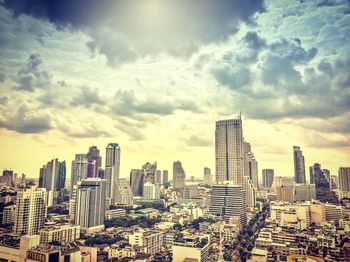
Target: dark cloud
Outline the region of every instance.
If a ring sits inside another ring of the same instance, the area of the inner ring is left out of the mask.
[[[8,101],[8,97],[4,95],[0,95],[0,105],[6,105]]]
[[[217,81],[222,85],[228,86],[232,89],[238,89],[250,83],[251,77],[250,70],[243,66],[238,68],[234,68],[230,66],[226,65],[226,66],[217,67],[212,69],[212,74]]]
[[[244,36],[243,40],[247,43],[248,47],[254,49],[254,50],[258,50],[266,46],[266,41],[259,36],[256,32],[246,32],[248,33]]]
[[[16,0],[5,0],[3,5],[14,12],[14,15],[27,14],[39,18],[46,19],[60,27],[66,27],[77,28],[89,34],[93,38],[87,45],[93,50],[97,51],[106,56],[111,65],[131,61],[141,56],[153,55],[165,52],[178,56],[187,56],[203,44],[221,41],[236,32],[241,22],[250,22],[252,17],[255,13],[264,11],[264,5],[262,0],[245,1],[241,0],[191,0],[151,1],[137,0],[133,1],[125,0],[103,0],[99,1],[85,0],[64,1],[56,0],[30,0],[26,1]]]
[[[14,88],[18,90],[22,90],[32,92],[37,88],[48,88],[50,85],[51,77],[48,72],[44,70],[40,70],[39,66],[43,63],[39,54],[31,54],[23,68],[19,70],[15,80],[17,84]]]
[[[80,89],[80,93],[76,96],[75,96],[71,102],[71,105],[76,106],[83,106],[89,108],[93,106],[94,105],[100,105],[104,104],[104,102],[101,96],[100,97],[99,89],[95,88],[95,89],[88,87],[81,87]]]
[[[8,118],[5,120],[0,120],[0,128],[5,128],[9,130],[13,130],[20,133],[41,133],[49,130],[52,128],[50,116],[46,114],[42,115],[32,115],[29,109],[25,106],[21,106],[13,117]]]

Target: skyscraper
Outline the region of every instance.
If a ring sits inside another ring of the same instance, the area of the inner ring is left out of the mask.
[[[274,170],[272,169],[263,169],[262,172],[262,183],[264,188],[271,188],[274,178]]]
[[[295,183],[299,183],[304,184],[306,183],[305,170],[305,164],[304,157],[301,150],[299,146],[293,146],[294,165],[294,177]]]
[[[180,161],[176,161],[174,162],[173,163],[173,185],[174,189],[180,189],[185,186],[186,175],[184,170]]]
[[[330,191],[330,180],[329,182],[330,176],[329,171],[325,169],[321,170],[321,165],[317,163],[315,163],[313,167],[315,183],[316,191],[316,199],[325,202],[337,203],[337,198],[335,195],[335,193]]]
[[[153,184],[157,182],[157,163],[151,164],[149,161],[142,166],[142,168],[144,172],[144,182],[151,182]]]
[[[87,177],[98,177],[99,170],[102,166],[102,159],[100,155],[100,151],[96,146],[92,146],[88,148],[90,149],[86,155],[88,160],[88,172]]]
[[[164,186],[167,185],[167,184],[169,180],[168,174],[168,170],[163,170],[163,184]]]
[[[350,167],[340,167],[338,171],[339,183],[339,187],[341,191],[348,192],[350,191]]]
[[[117,179],[116,183],[115,198],[115,202],[113,202],[117,205],[121,205],[132,206],[133,204],[133,195],[129,182],[125,179]]]
[[[14,174],[12,170],[5,170],[4,169],[2,177],[1,175],[0,178],[0,183],[4,183],[8,186],[11,186],[15,179],[14,178]]]
[[[57,158],[50,161],[40,169],[39,178],[39,187],[44,188],[49,192],[47,193],[53,197],[50,197],[48,202],[48,206],[52,206],[55,203],[57,203],[57,197],[59,196],[60,190],[64,188],[65,184],[66,174],[66,166],[65,161],[60,162]]]
[[[20,189],[17,193],[15,213],[13,230],[15,234],[20,234],[33,235],[38,234],[39,231],[44,225],[47,212],[46,207],[46,197],[47,193],[45,188],[31,188],[27,189]]]
[[[130,185],[132,192],[134,196],[142,196],[143,194],[144,175],[144,170],[140,169],[132,169],[130,173]]]
[[[89,178],[79,181],[77,184],[76,202],[75,209],[75,224],[81,226],[81,232],[88,233],[98,231],[104,229],[104,217],[106,197],[106,185],[107,181],[105,179],[95,178]]]
[[[248,176],[244,176],[244,185],[243,187],[245,191],[246,195],[246,199],[247,207],[252,208],[254,208],[256,203],[256,189],[251,180]]]
[[[294,178],[288,177],[276,176],[273,181],[272,188],[273,192],[275,192],[277,196],[277,200],[282,201],[292,202],[294,201],[295,189],[295,183],[293,179]]]
[[[210,168],[206,167],[204,167],[204,171],[203,178],[205,184],[210,185],[211,185],[213,181],[212,182],[212,177]]]
[[[87,178],[88,170],[88,160],[85,154],[76,154],[75,156],[75,160],[72,161],[71,170],[70,192],[70,198],[72,198],[73,191],[73,187],[78,184],[77,183],[77,182]]]
[[[246,200],[246,195],[245,191],[241,186],[230,183],[221,184],[212,185],[211,204],[209,208],[209,213],[215,216],[225,218],[223,219],[236,218],[240,221],[242,227],[246,224],[247,220],[247,214],[246,209],[247,205]]]
[[[146,200],[155,200],[160,199],[160,190],[159,185],[158,183],[154,184],[150,183],[151,182],[146,182],[143,186],[143,198]]]
[[[116,195],[115,188],[117,179],[119,179],[120,165],[120,146],[116,143],[110,143],[106,148],[106,160],[105,173],[105,177],[107,180],[107,198],[109,198],[114,205],[115,199],[115,193]]]
[[[258,164],[253,153],[251,149],[251,145],[249,143],[245,142],[243,143],[244,157],[244,176],[247,176],[252,182],[255,188],[258,189]]]
[[[239,185],[243,185],[244,166],[243,145],[243,140],[242,121],[240,115],[238,118],[230,120],[222,120],[216,122],[215,139],[215,146],[216,168],[216,179],[217,183],[222,183],[225,181],[231,181],[235,184]]]

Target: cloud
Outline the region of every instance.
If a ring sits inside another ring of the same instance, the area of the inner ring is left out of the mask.
[[[105,101],[104,101],[100,95],[99,89],[95,88],[95,89],[88,87],[81,87],[80,89],[80,93],[76,96],[75,96],[71,102],[71,105],[76,106],[83,106],[87,108],[89,108],[93,105],[102,105],[107,102]]]
[[[0,120],[0,128],[5,128],[9,130],[13,130],[17,132],[26,134],[29,133],[42,133],[51,129],[52,128],[51,119],[48,114],[42,114],[29,110],[28,106],[22,105],[18,110],[13,116],[8,118],[4,120]]]
[[[192,135],[186,140],[186,144],[190,146],[203,147],[207,147],[212,146],[213,142],[212,140],[204,137],[200,137],[197,135]]]
[[[44,70],[40,70],[39,66],[43,63],[39,54],[31,54],[28,59],[24,67],[19,70],[15,80],[17,84],[14,88],[18,90],[22,90],[32,92],[37,88],[42,88],[49,87],[51,83],[51,77],[48,72]]]
[[[26,14],[38,18],[45,19],[60,27],[67,27],[82,30],[93,38],[87,43],[91,50],[97,51],[106,56],[109,63],[113,65],[133,61],[137,58],[162,53],[166,53],[186,57],[203,45],[224,40],[237,31],[241,22],[250,23],[255,13],[264,11],[264,5],[262,0],[245,1],[241,0],[236,1],[224,0],[193,0],[149,1],[137,0],[133,1],[123,0],[115,0],[90,1],[76,0],[67,2],[38,0],[34,1],[4,0],[3,5],[14,12],[15,16]]]

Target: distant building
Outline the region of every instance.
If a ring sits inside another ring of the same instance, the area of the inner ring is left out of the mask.
[[[157,182],[157,163],[151,164],[150,162],[146,162],[142,167],[144,174],[144,182],[151,182],[153,184]]]
[[[338,171],[339,183],[339,189],[342,191],[349,192],[350,190],[350,167],[340,167]]]
[[[17,193],[16,206],[15,210],[13,231],[17,234],[22,234],[33,235],[38,234],[39,230],[44,226],[45,221],[47,212],[46,205],[46,190],[43,188],[30,188],[28,189],[20,189]]]
[[[274,169],[263,169],[262,172],[262,184],[264,188],[271,188],[274,178]]]
[[[247,207],[252,208],[254,208],[256,204],[256,189],[253,184],[249,177],[248,176],[244,176],[244,185],[243,187],[246,193],[247,205]]]
[[[133,204],[133,195],[129,182],[125,179],[119,179],[116,181],[115,204],[115,205],[132,206]]]
[[[330,191],[330,176],[329,171],[325,169],[321,170],[321,165],[317,163],[315,163],[313,167],[314,176],[316,191],[316,199],[325,202],[337,203],[338,201],[337,197],[336,197],[335,193]]]
[[[78,181],[80,181],[87,178],[88,174],[88,160],[86,155],[84,154],[76,154],[75,156],[75,160],[72,161],[71,170],[70,190],[70,199],[72,199],[73,189],[73,187],[77,185]]]
[[[162,171],[161,170],[157,170],[156,175],[156,183],[161,184],[162,180]]]
[[[295,183],[299,183],[304,184],[306,183],[305,170],[305,162],[304,157],[301,150],[299,146],[293,146],[294,165],[294,179]]]
[[[148,254],[154,255],[155,254],[161,252],[162,248],[165,244],[164,232],[154,231],[147,231],[141,230],[139,231],[132,233],[134,234],[129,235],[129,244],[133,246],[137,246],[145,248],[145,252]]]
[[[163,186],[167,185],[167,184],[169,181],[168,170],[163,170]]]
[[[174,189],[180,189],[184,187],[185,185],[186,175],[184,170],[180,161],[177,161],[173,162],[173,185]]]
[[[107,181],[107,197],[113,205],[115,202],[115,197],[116,189],[115,191],[116,186],[116,182],[119,178],[120,166],[120,157],[121,151],[120,146],[116,143],[110,143],[106,148],[106,155],[105,174],[105,178]]]
[[[146,200],[155,200],[160,199],[160,188],[158,183],[154,184],[153,184],[150,182],[146,182],[143,186],[143,198]]]
[[[109,210],[105,212],[105,218],[109,220],[114,218],[121,217],[125,217],[126,215],[126,210],[124,209],[112,209],[114,210]]]
[[[6,185],[7,186],[11,186],[15,179],[14,178],[14,174],[12,170],[5,170],[4,169],[2,177],[1,175],[0,178],[0,183],[2,183]]]
[[[295,183],[292,178],[287,177],[277,176],[278,177],[274,177],[274,181],[272,187],[273,192],[275,192],[277,197],[277,200],[290,202],[291,204],[294,200],[295,188]]]
[[[194,261],[207,262],[211,261],[209,254],[209,242],[210,244],[209,236],[205,235],[198,236],[194,235],[189,236],[185,236],[176,238],[175,239],[172,246],[173,261],[186,261],[190,262]]]
[[[243,143],[244,157],[244,176],[247,176],[252,182],[255,189],[258,189],[259,185],[258,178],[258,164],[253,153],[251,149],[251,145],[249,143],[245,142]]]
[[[210,185],[213,183],[213,175],[212,177],[210,168],[206,167],[204,167],[204,171],[203,178],[205,184]]]
[[[132,169],[130,173],[130,185],[132,192],[134,196],[142,196],[143,194],[144,175],[144,170],[140,169]]]
[[[8,224],[13,224],[15,219],[15,214],[16,206],[14,205],[9,205],[11,206],[6,206],[3,208],[3,212],[2,223],[3,225]]]
[[[180,192],[181,192],[181,197],[185,199],[189,199],[196,198],[199,196],[199,192],[198,187],[197,185],[187,185],[183,187]]]
[[[218,184],[212,186],[211,200],[211,204],[209,208],[209,213],[212,215],[223,218],[227,220],[235,216],[240,222],[241,226],[245,225],[247,221],[247,215],[246,206],[247,208],[246,192],[241,186],[228,183],[224,184]]]
[[[102,166],[102,158],[100,155],[100,150],[95,146],[90,146],[89,149],[88,153],[86,154],[88,162],[88,172],[87,177],[99,177],[99,170]]]
[[[295,188],[294,201],[312,201],[310,200],[316,199],[316,192],[315,185],[313,184],[295,184]]]
[[[55,241],[59,242],[63,244],[67,244],[72,242],[80,238],[80,226],[76,225],[66,224],[62,225],[56,225],[51,227],[47,227],[40,230],[39,232],[40,238],[40,242],[43,243],[49,243]]]
[[[228,120],[222,120],[216,122],[215,136],[215,141],[216,175],[216,183],[222,183],[225,181],[231,181],[237,185],[243,185],[244,167],[243,137],[242,123],[241,116],[237,117],[239,118]]]
[[[78,182],[75,217],[75,224],[80,225],[82,233],[88,233],[98,231],[104,229],[104,217],[106,198],[106,192],[107,182],[105,179],[95,178],[88,178]]]

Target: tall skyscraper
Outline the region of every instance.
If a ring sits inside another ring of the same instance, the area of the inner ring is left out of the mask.
[[[253,153],[251,149],[251,145],[249,143],[245,142],[243,143],[244,157],[244,176],[247,176],[252,182],[255,188],[258,189],[259,185],[258,178],[258,164]]]
[[[157,163],[151,164],[149,161],[142,166],[142,168],[144,172],[144,182],[151,182],[153,184],[157,182]]]
[[[162,171],[161,170],[157,170],[156,173],[156,183],[161,184],[162,176]]]
[[[143,194],[144,175],[144,170],[140,169],[132,169],[130,173],[130,185],[132,192],[134,196],[142,196]]]
[[[100,155],[100,151],[96,146],[92,146],[88,148],[90,149],[86,155],[88,160],[88,172],[87,177],[98,177],[99,171],[99,170],[102,166],[102,159]]]
[[[39,231],[44,225],[47,212],[46,207],[46,197],[47,193],[45,188],[31,188],[27,189],[20,189],[17,193],[15,213],[13,230],[15,234],[20,234],[33,235],[38,234]]]
[[[75,209],[75,224],[81,226],[81,231],[84,233],[88,233],[98,231],[104,229],[104,219],[106,196],[106,185],[107,181],[105,179],[95,178],[88,178],[80,181],[77,184],[76,202]]]
[[[163,170],[163,185],[165,186],[169,181],[168,170]]]
[[[243,140],[242,121],[240,115],[238,118],[230,120],[222,120],[216,122],[215,139],[215,147],[216,169],[216,179],[217,183],[222,183],[225,181],[231,181],[235,184],[239,185],[243,185],[244,167],[243,144]]]
[[[185,186],[186,175],[184,170],[180,161],[176,161],[174,162],[173,163],[173,185],[174,189],[180,189]]]
[[[57,199],[60,193],[60,190],[64,188],[65,184],[66,174],[66,166],[65,161],[60,162],[58,159],[54,159],[50,161],[40,169],[39,178],[39,187],[44,188],[49,192],[47,193],[53,197],[49,197],[48,206],[54,205],[52,204],[57,203]]]
[[[339,188],[341,191],[348,192],[350,191],[350,167],[340,167],[338,171],[339,183]]]
[[[305,170],[305,164],[304,157],[301,150],[299,146],[293,146],[294,165],[294,177],[295,183],[299,183],[304,184],[306,183]]]
[[[133,195],[129,182],[125,179],[117,179],[116,183],[115,198],[115,204],[117,205],[121,205],[132,206],[133,204]]]
[[[12,170],[5,170],[4,169],[2,177],[1,175],[0,178],[0,183],[3,183],[7,185],[7,186],[11,186],[14,181],[15,181],[14,176],[14,174]]]
[[[272,188],[273,192],[275,192],[277,196],[277,200],[281,201],[294,202],[295,188],[295,183],[293,179],[294,178],[288,177],[276,176],[273,181]]]
[[[271,188],[274,178],[274,170],[272,169],[263,169],[262,172],[262,183],[264,188]]]
[[[73,191],[73,187],[78,184],[77,183],[77,182],[87,178],[88,170],[88,160],[85,154],[76,154],[75,156],[75,160],[72,161],[71,170],[70,192],[70,198],[72,198]]]
[[[106,160],[105,173],[105,177],[107,180],[107,198],[111,199],[110,200],[113,205],[115,201],[115,197],[116,191],[115,193],[116,182],[119,178],[120,166],[120,146],[116,143],[110,143],[106,148]]]
[[[254,185],[250,178],[248,176],[244,176],[244,184],[243,188],[244,188],[246,195],[246,199],[247,207],[252,208],[254,208],[256,203],[256,190],[257,190]]]
[[[335,195],[335,193],[330,191],[330,176],[329,171],[325,169],[321,170],[321,165],[317,163],[315,163],[313,167],[314,176],[316,191],[316,199],[325,202],[337,203],[337,198]]]
[[[204,171],[203,178],[205,184],[210,185],[213,183],[212,178],[211,172],[210,168],[206,167],[204,167]]]
[[[246,195],[245,191],[241,186],[230,183],[222,184],[213,185],[212,188],[211,200],[211,204],[209,208],[209,213],[215,216],[225,218],[223,219],[236,218],[240,221],[242,227],[246,224],[247,220],[247,214],[246,210],[247,204],[246,199]]]

